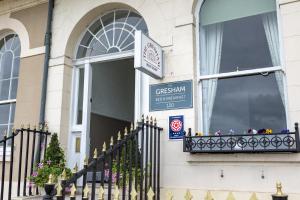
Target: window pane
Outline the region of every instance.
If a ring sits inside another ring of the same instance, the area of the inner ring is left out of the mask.
[[[15,103],[11,103],[10,105],[11,107],[11,111],[10,124],[13,124],[14,123],[15,111],[16,104]]]
[[[2,140],[4,135],[4,132],[8,130],[8,125],[0,125],[0,140]],[[3,144],[2,142],[0,145],[2,146]]]
[[[20,62],[20,58],[18,57],[14,59],[13,68],[13,77],[18,77],[19,75],[19,70]]]
[[[77,113],[77,117],[76,124],[82,124],[82,120],[83,104],[83,97],[84,81],[84,68],[80,68],[79,71],[79,79],[78,92]]]
[[[255,69],[276,66],[280,66],[280,55],[279,40],[276,11],[242,18],[241,18],[219,23],[201,26],[201,60],[201,75],[207,75],[230,72]]]
[[[16,99],[17,94],[18,80],[19,79],[12,79],[11,84],[10,99]]]
[[[1,105],[0,106],[0,124],[8,124],[9,118],[10,108],[10,104],[3,104]]]
[[[10,80],[3,80],[5,81],[1,80],[3,81],[0,80],[0,100],[7,100],[8,98],[9,92]]]
[[[259,14],[264,13],[271,12],[276,10],[276,0],[252,0],[248,1],[242,0],[206,0],[201,9],[200,18],[201,24],[206,25],[211,24],[218,23],[231,20]]]
[[[2,55],[2,57],[0,65],[1,66],[0,71],[0,79],[9,79],[11,77],[11,73],[13,58],[13,54],[11,52],[7,51]]]
[[[279,91],[277,81],[273,72],[267,76],[257,75],[223,79],[218,79],[216,93],[212,110],[211,121],[209,131],[210,133],[214,133],[220,129],[224,134],[229,132],[230,128],[234,130],[236,134],[246,133],[249,128],[255,129],[257,130],[265,128],[265,129],[270,128],[275,132],[280,132],[281,130],[286,128],[286,122],[285,109],[280,92]],[[207,96],[202,98],[207,99]]]
[[[262,15],[257,15],[259,16],[254,16],[230,21],[224,23],[224,29],[223,38],[222,53],[221,60],[220,73],[229,72],[240,70],[248,70],[258,68],[269,67],[273,66],[272,61],[270,54],[268,43],[265,32],[262,22]]]

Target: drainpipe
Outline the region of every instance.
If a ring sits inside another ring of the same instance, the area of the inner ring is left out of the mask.
[[[53,14],[54,6],[54,0],[49,0],[48,5],[48,9],[47,24],[45,36],[45,56],[44,61],[43,72],[42,87],[41,94],[40,111],[39,122],[43,127],[45,124],[45,109],[46,101],[47,85],[48,75],[48,71],[50,56],[51,47],[52,27]],[[37,152],[35,160],[39,162],[40,162],[40,156],[41,148],[38,144],[37,148]],[[43,139],[43,138],[42,134],[40,138],[39,136],[39,144]],[[46,149],[46,143],[45,145],[44,149],[45,147]]]
[[[42,88],[41,95],[40,114],[39,123],[43,125],[45,124],[45,111],[46,99],[47,85],[48,75],[48,71],[50,56],[51,46],[52,28],[52,24],[54,5],[54,0],[49,0],[48,5],[48,11],[47,26],[45,36],[45,57],[43,71]]]

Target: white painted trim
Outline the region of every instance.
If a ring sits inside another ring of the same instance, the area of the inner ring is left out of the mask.
[[[277,10],[277,18],[278,28],[279,40],[280,56],[281,66],[284,71],[286,70],[286,64],[284,47],[283,36],[283,32],[282,19],[280,9],[280,0],[276,0],[277,7],[276,12]],[[285,75],[283,78],[284,95],[285,101],[285,105],[286,117],[287,127],[290,128],[294,127],[294,125],[291,121],[290,115],[288,111],[289,111],[289,106],[288,91],[287,82],[287,78]]]
[[[39,47],[30,49],[27,50],[29,51],[22,51],[21,49],[21,56],[19,57],[24,58],[38,55],[45,54],[45,46],[43,46]]]
[[[80,151],[81,157],[80,162],[80,166],[83,166],[84,158],[89,155],[89,151],[90,149],[88,144],[90,144],[89,140],[90,134],[89,135],[90,125],[90,120],[91,104],[90,100],[91,96],[91,92],[92,86],[91,88],[92,82],[92,67],[90,63],[86,63],[84,67],[84,81],[83,100],[83,104],[82,119],[82,123],[81,142],[81,153]]]
[[[0,104],[5,104],[16,103],[16,99],[10,99],[8,100],[4,100],[0,101]]]
[[[276,71],[283,71],[281,67],[282,66],[277,66],[273,67],[261,68],[251,70],[247,70],[231,72],[217,74],[209,75],[205,75],[201,76],[200,74],[198,81],[199,83],[202,80],[210,79],[215,78],[220,78],[235,77],[239,76],[255,74],[266,73]]]
[[[76,65],[82,65],[88,63],[94,63],[98,62],[111,61],[124,59],[133,57],[134,55],[134,50],[130,50],[130,51],[114,53],[112,54],[106,54],[93,57],[85,58],[81,59],[73,60],[73,64]]]

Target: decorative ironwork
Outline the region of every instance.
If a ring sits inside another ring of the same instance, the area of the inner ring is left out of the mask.
[[[66,188],[71,186],[71,192],[70,199],[75,200],[77,182],[81,182],[83,190],[81,199],[87,200],[88,199],[95,200],[97,195],[98,200],[108,199],[109,200],[130,199],[132,200],[137,199],[160,200],[160,137],[162,129],[155,124],[142,120],[135,129],[131,126],[132,128],[124,130],[124,136],[122,139],[120,132],[118,135],[118,140],[114,143],[112,138],[109,146],[104,142],[102,151],[98,156],[96,148],[94,153],[93,158],[89,163],[85,162],[83,168],[75,171],[69,178],[61,180],[60,184],[62,188],[57,199],[60,200],[65,199],[67,193],[65,192]],[[49,200],[53,200],[55,187],[54,185],[46,185],[48,192],[44,197]],[[87,173],[92,173],[92,179],[90,189],[87,183]],[[97,174],[101,174],[100,181],[96,176]],[[114,166],[117,171],[112,171]],[[151,171],[148,176],[147,171]],[[95,191],[98,186],[99,190]]]
[[[38,188],[28,187],[28,175],[33,173],[34,165],[35,163],[39,163],[42,159],[43,160],[46,153],[47,140],[50,134],[47,130],[30,129],[30,125],[25,129],[23,124],[20,129],[14,129],[4,132],[5,134],[1,140],[0,138],[0,145],[2,148],[2,161],[0,164],[0,169],[2,170],[0,183],[8,182],[8,188],[6,184],[1,184],[0,191],[0,199],[6,199],[10,200],[14,196],[18,197],[23,196],[38,194],[39,192]],[[14,192],[13,187],[13,174],[17,174],[17,181],[16,192]],[[48,185],[52,185],[53,177],[49,177],[49,181]],[[8,174],[8,178],[9,179],[5,180],[5,174]],[[10,156],[10,160],[6,160],[8,155]],[[19,153],[18,158],[16,154],[17,150]],[[10,147],[10,155],[7,154]],[[9,192],[4,193],[5,190]],[[21,185],[22,181],[24,183]],[[41,151],[37,150],[40,149]]]
[[[190,136],[190,134],[184,135],[183,144],[183,148],[184,152],[199,153],[235,153],[263,152],[300,152],[300,143],[299,136],[298,123],[295,123],[295,132],[284,133],[262,134],[250,134],[230,135],[208,136]]]

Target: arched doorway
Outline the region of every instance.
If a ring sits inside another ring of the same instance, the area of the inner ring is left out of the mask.
[[[118,131],[122,129],[140,117],[141,109],[144,106],[140,103],[142,96],[142,85],[145,85],[146,78],[139,72],[134,70],[133,60],[134,58],[134,34],[136,30],[141,30],[147,34],[148,30],[145,21],[140,15],[133,11],[129,10],[113,10],[101,16],[88,26],[79,41],[76,51],[76,59],[74,62],[74,67],[72,111],[71,134],[71,147],[69,153],[71,153],[69,164],[72,168],[79,159],[82,164],[84,158],[88,155],[91,155],[95,148],[101,150],[103,143],[109,141],[111,136],[116,136]]]

